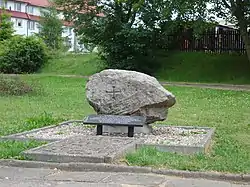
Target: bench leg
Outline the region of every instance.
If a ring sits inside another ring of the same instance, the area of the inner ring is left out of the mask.
[[[103,126],[101,125],[97,125],[97,135],[102,135],[103,131]]]
[[[134,126],[129,126],[128,129],[128,137],[133,137],[134,135]]]

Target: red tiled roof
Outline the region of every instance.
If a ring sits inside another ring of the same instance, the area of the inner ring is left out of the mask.
[[[28,3],[35,6],[44,7],[48,7],[50,4],[48,0],[17,0],[15,1],[21,2]]]
[[[38,21],[42,18],[39,16],[32,15],[22,12],[15,11],[5,10],[8,14],[10,14],[11,17],[25,19],[34,21]],[[63,21],[63,25],[66,26],[72,26],[73,24],[71,22]],[[1,14],[1,9],[0,12]]]
[[[15,11],[5,10],[8,14],[10,14],[11,17],[26,19],[27,19],[35,21],[39,21],[40,19],[40,17],[38,16],[30,15],[26,13],[22,12]],[[1,14],[1,9],[0,12]]]
[[[16,1],[30,4],[30,5],[42,7],[47,7],[51,5],[52,4],[48,1],[50,0],[16,0]],[[102,17],[105,15],[103,13],[99,13],[99,14],[96,15]],[[84,10],[82,11],[81,12],[81,13],[85,13],[88,11]],[[89,8],[93,9],[94,8],[93,6],[89,6]],[[62,8],[57,7],[58,10],[62,10]]]
[[[40,16],[31,15],[27,13],[21,12],[10,10],[6,10],[11,16],[12,17],[26,19],[35,21],[39,21],[40,20]],[[20,2],[27,3],[34,6],[44,7],[48,7],[50,4],[51,3],[47,0],[16,0],[14,1]],[[66,26],[71,26],[73,25],[72,22],[63,21],[63,24]],[[104,15],[101,13],[100,13],[96,15],[99,16],[103,17]],[[81,13],[85,13],[88,11],[84,10],[86,11],[81,11]],[[59,7],[58,10],[61,10]],[[94,8],[92,7],[91,7],[89,8]],[[1,14],[1,9],[0,12]]]

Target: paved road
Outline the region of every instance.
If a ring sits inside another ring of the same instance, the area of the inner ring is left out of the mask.
[[[217,187],[250,187],[250,185],[242,184],[233,184],[228,182],[214,181],[199,179],[185,179],[181,178],[150,174],[138,174],[126,173],[92,172],[71,172],[56,170],[47,169],[27,168],[20,168],[0,166],[0,187],[152,187]]]

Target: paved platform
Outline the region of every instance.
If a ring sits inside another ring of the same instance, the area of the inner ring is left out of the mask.
[[[23,152],[24,155],[33,160],[40,161],[46,161],[61,162],[65,163],[70,162],[78,162],[99,163],[110,163],[115,160],[123,156],[127,151],[131,151],[135,150],[136,146],[136,142],[140,141],[132,138],[107,137],[99,136],[79,136],[77,137],[71,138],[60,141],[53,142],[39,147],[28,150]]]
[[[250,187],[250,185],[244,184],[234,184],[229,182],[219,181],[215,181],[200,179],[189,179],[174,177],[150,174],[121,173],[99,172],[71,172],[65,171],[37,168],[20,168],[0,166],[0,186],[3,187]]]

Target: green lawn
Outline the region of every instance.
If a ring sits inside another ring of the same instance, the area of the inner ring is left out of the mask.
[[[60,58],[52,59],[48,62],[42,70],[43,75],[44,74],[53,74],[82,75],[91,75],[105,68],[105,66],[101,60],[94,54],[88,54],[78,55],[70,54]]]
[[[250,64],[247,59],[246,55],[228,54],[211,54],[200,52],[170,52],[172,53],[161,54],[158,58],[162,65],[154,74],[159,80],[166,81],[194,82],[221,83],[248,84],[250,84]],[[82,55],[67,55],[63,57],[56,59],[50,60],[48,64],[42,69],[42,74],[62,74],[85,75],[91,75],[104,69],[105,69],[104,63],[98,58],[96,54],[86,54]]]
[[[167,54],[159,58],[163,65],[155,74],[158,79],[170,81],[191,82],[219,83],[250,84],[250,62],[248,62],[246,55],[231,54],[214,54],[199,52],[172,52],[171,54]]]
[[[142,149],[136,153],[127,155],[128,162],[132,165],[147,165],[156,167],[160,167],[189,170],[208,170],[243,173],[250,172],[250,96],[249,92],[222,91],[216,90],[193,88],[169,87],[167,88],[177,96],[177,103],[174,107],[170,109],[168,121],[165,123],[175,125],[192,125],[216,127],[213,150],[210,155],[182,156],[173,154],[157,152],[151,149]],[[37,76],[23,76],[27,81],[31,82],[41,88],[41,93],[32,94],[24,96],[18,96],[0,97],[0,135],[5,135],[55,123],[60,120],[75,119],[81,119],[85,116],[93,112],[85,98],[85,89],[86,80],[81,78],[70,78],[43,76],[35,75]],[[0,158],[17,157],[20,151],[39,144],[33,143],[4,142],[0,142]]]
[[[167,168],[187,170],[204,170],[228,172],[250,172],[250,101],[250,96],[249,92],[224,91],[207,89],[171,87],[169,89],[177,96],[177,103],[174,107],[170,109],[169,116],[167,124],[176,125],[188,125],[201,126],[216,127],[216,131],[213,144],[214,143],[212,152],[208,155],[183,156],[175,154],[164,153],[158,152],[152,149],[142,149],[136,153],[128,155],[127,158],[128,162],[133,165],[161,167]]]
[[[18,96],[0,97],[0,136],[6,135],[44,126],[56,123],[69,119],[82,119],[87,114],[91,113],[91,108],[87,104],[84,98],[85,98],[84,90],[86,80],[82,79],[52,77],[35,75],[37,76],[23,76],[23,78],[36,87],[38,87],[40,93],[31,94],[24,96]],[[9,158],[16,157],[22,150],[40,145],[42,143],[34,142],[23,143],[12,141],[0,142],[0,158]]]

